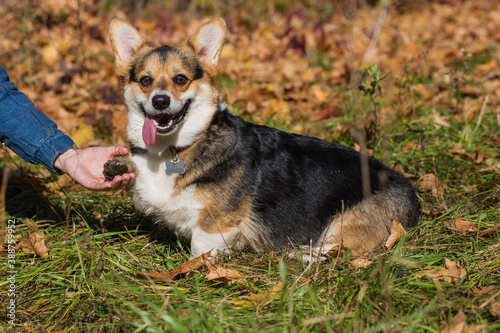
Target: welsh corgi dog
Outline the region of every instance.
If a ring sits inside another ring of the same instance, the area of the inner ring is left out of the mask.
[[[129,189],[135,208],[190,241],[192,258],[210,252],[213,256],[233,250],[246,249],[259,252],[283,249],[296,245],[312,245],[315,253],[324,254],[336,246],[344,246],[358,252],[371,251],[390,236],[391,220],[399,222],[407,229],[417,226],[419,219],[420,203],[413,187],[404,177],[375,159],[361,154],[352,149],[315,138],[292,134],[247,122],[230,112],[220,97],[215,84],[216,69],[226,36],[226,25],[223,19],[215,18],[202,25],[181,47],[164,46],[152,48],[135,28],[122,19],[114,19],[110,26],[110,39],[119,75],[123,86],[128,118],[127,133],[131,143],[131,158],[108,161],[104,173],[108,179],[126,172],[136,172],[136,179]]]

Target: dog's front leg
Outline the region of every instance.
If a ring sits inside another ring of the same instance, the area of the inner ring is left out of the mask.
[[[104,165],[103,173],[106,179],[110,181],[114,179],[114,177],[118,175],[122,175],[126,173],[135,173],[137,177],[138,170],[135,164],[132,160],[128,159],[116,159],[107,161]]]
[[[227,231],[223,233],[209,233],[198,227],[194,229],[191,240],[191,259],[199,256],[205,253],[210,252],[210,256],[215,257],[219,255],[226,255],[230,253],[230,249],[240,232],[239,228],[236,227],[230,231]]]

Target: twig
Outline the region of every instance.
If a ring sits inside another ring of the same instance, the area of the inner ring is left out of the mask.
[[[381,31],[387,14],[387,9],[389,4],[389,0],[383,0],[381,4],[382,8],[379,13],[376,27],[373,33],[371,38],[370,43],[364,56],[362,64],[367,64],[372,57],[374,53],[378,43],[380,36]]]
[[[488,100],[489,96],[488,94],[485,98],[479,117],[474,130],[474,133],[476,133],[481,123],[483,115],[484,115],[485,110]]]

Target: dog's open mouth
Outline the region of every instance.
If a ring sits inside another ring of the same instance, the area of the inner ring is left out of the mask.
[[[173,131],[177,125],[183,120],[188,110],[192,100],[188,100],[180,111],[175,114],[165,114],[153,116],[147,113],[143,110],[146,118],[144,123],[142,132],[144,141],[146,145],[150,146],[154,145],[156,138],[157,134],[165,135]]]

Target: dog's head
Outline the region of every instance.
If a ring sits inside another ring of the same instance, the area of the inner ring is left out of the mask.
[[[215,85],[215,71],[225,39],[226,26],[223,19],[215,18],[206,23],[181,47],[160,46],[156,48],[150,47],[140,33],[126,21],[114,18],[110,26],[110,38],[118,70],[123,84],[128,113],[128,135],[133,145],[143,148],[149,146],[151,150],[161,152],[169,145],[183,147],[191,144],[199,137],[210,121],[217,108],[218,94]]]

